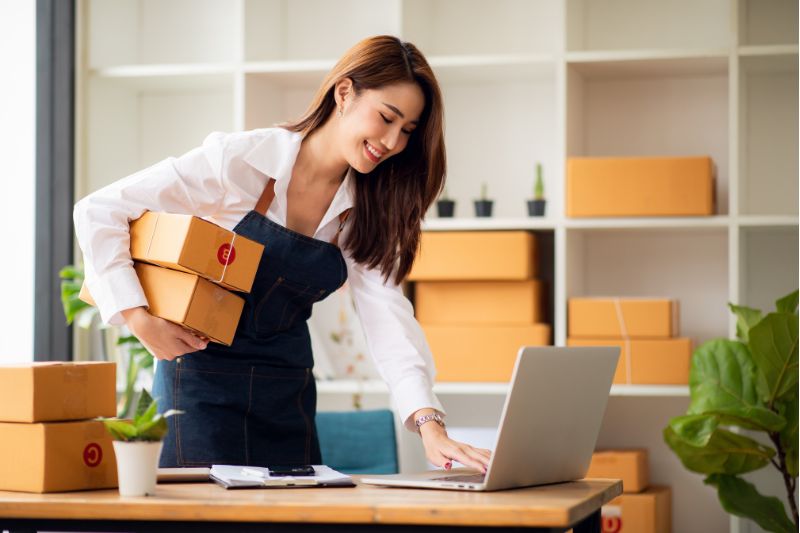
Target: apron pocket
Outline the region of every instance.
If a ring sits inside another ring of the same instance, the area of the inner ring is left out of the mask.
[[[299,319],[306,320],[310,315],[312,304],[324,298],[326,291],[306,284],[295,282],[284,277],[279,276],[255,308],[254,315],[255,328],[258,333],[264,335],[270,335],[290,329]]]

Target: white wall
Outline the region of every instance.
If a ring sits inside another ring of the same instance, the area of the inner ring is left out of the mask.
[[[32,0],[0,0],[0,63],[3,67],[0,76],[0,159],[2,166],[0,173],[0,189],[3,193],[0,210],[0,237],[4,251],[0,263],[0,285],[4,291],[0,309],[0,363],[28,361],[33,359],[34,244],[35,230],[35,121],[36,71],[35,14],[36,2]]]

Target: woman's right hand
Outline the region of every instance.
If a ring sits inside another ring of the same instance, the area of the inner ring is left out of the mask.
[[[161,360],[172,360],[179,356],[206,348],[208,340],[200,337],[176,324],[152,315],[142,306],[121,311],[127,327],[139,340],[152,355]]]

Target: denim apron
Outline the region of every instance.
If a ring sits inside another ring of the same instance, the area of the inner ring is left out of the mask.
[[[341,214],[339,227],[332,242],[321,241],[290,230],[267,219],[264,215],[274,197],[274,179],[270,179],[255,207],[234,228],[234,232],[265,245],[250,294],[243,295],[245,304],[231,347],[210,342],[206,349],[187,354],[171,361],[159,360],[154,380],[153,395],[159,400],[159,410],[178,409],[185,413],[168,418],[169,428],[160,459],[160,467],[204,466],[219,464],[270,466],[275,465],[318,464],[322,461],[315,427],[316,389],[312,373],[313,357],[307,323],[313,305],[341,287],[347,277],[345,261],[338,247],[338,236],[350,210]]]

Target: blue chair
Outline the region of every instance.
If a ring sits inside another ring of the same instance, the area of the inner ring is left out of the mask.
[[[316,416],[316,424],[321,450],[323,464],[341,472],[349,474],[392,474],[398,472],[397,446],[395,437],[394,416],[391,410],[371,410],[347,412],[318,412]]]

